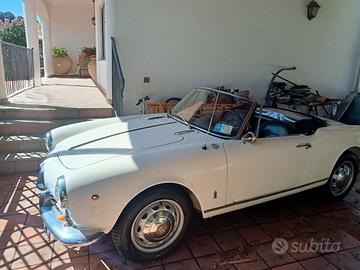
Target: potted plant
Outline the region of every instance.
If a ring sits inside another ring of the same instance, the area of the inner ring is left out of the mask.
[[[64,48],[54,47],[53,50],[53,63],[54,73],[57,74],[62,74],[60,75],[68,74],[70,71],[72,66],[72,62],[68,55],[67,50]]]
[[[96,48],[94,47],[83,47],[81,51],[81,55],[86,62],[87,62],[87,66],[89,74],[94,81],[96,81]]]

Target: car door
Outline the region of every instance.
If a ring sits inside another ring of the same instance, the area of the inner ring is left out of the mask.
[[[228,162],[228,185],[227,204],[246,202],[273,195],[296,187],[302,185],[303,177],[307,164],[308,155],[307,138],[303,135],[291,135],[293,136],[263,138],[259,139],[254,143],[245,143],[240,140],[227,140],[224,144]]]

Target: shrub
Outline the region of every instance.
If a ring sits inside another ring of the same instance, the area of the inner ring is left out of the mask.
[[[64,48],[54,47],[53,50],[53,56],[58,57],[63,57],[68,55],[67,50]]]
[[[81,52],[82,54],[87,56],[88,57],[95,56],[96,54],[96,47],[83,47],[81,50]]]
[[[17,45],[26,47],[26,40],[25,27],[24,20],[21,18],[15,18],[15,19],[11,21],[8,19],[0,20],[0,40]]]

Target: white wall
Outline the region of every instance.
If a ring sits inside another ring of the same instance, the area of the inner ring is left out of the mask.
[[[95,46],[95,27],[91,24],[91,19],[94,15],[93,3],[89,0],[55,0],[45,0],[44,2],[50,18],[52,46],[55,47],[63,47],[67,49],[69,55],[73,62],[72,72],[75,72],[79,59],[80,51],[82,47],[91,47]]]
[[[148,95],[154,100],[163,100],[172,96],[182,97],[193,86],[217,86],[222,82],[228,87],[249,89],[256,98],[265,96],[266,88],[271,76],[271,72],[282,66],[297,66],[299,70],[285,75],[298,82],[311,85],[324,95],[342,97],[351,91],[355,77],[355,67],[359,57],[360,41],[359,31],[360,19],[360,0],[318,0],[322,7],[317,18],[309,22],[306,17],[306,1],[302,0],[153,0],[107,0],[113,3],[116,16],[110,22],[114,26],[113,34],[119,43],[119,50],[126,82],[124,105],[126,113],[137,113],[138,109],[134,105],[138,98]],[[151,84],[143,84],[143,76],[150,76]],[[112,76],[108,71],[105,76]]]
[[[111,44],[110,39],[115,32],[114,16],[116,11],[113,9],[114,1],[104,0],[95,0],[96,12],[95,10],[96,18],[96,46],[98,51],[100,51],[101,45],[101,8],[104,3],[106,3],[105,8],[105,12],[106,16],[105,21],[105,59],[101,59],[100,53],[98,53],[97,66],[97,82],[99,86],[100,86],[108,92],[108,98],[111,99],[112,80],[111,76],[112,72],[111,65],[112,65],[111,60]]]

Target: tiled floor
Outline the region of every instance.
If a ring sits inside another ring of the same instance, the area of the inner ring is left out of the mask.
[[[358,183],[345,201],[334,203],[322,201],[318,192],[312,191],[206,220],[195,217],[186,238],[177,250],[160,260],[144,265],[137,264],[126,261],[117,254],[109,238],[88,247],[78,248],[67,248],[54,241],[48,242],[44,234],[38,210],[38,191],[35,186],[36,176],[18,176],[0,176],[0,269],[140,269],[167,270],[216,269],[220,270],[265,269],[324,269],[360,269],[360,183]],[[314,242],[318,243],[328,241],[336,246],[339,252],[332,253],[327,249],[303,250],[299,247],[307,247]],[[278,256],[273,250],[273,240],[281,237],[289,246],[288,251]]]
[[[68,108],[111,108],[104,97],[91,79],[81,79],[59,78],[48,78],[43,80],[43,85],[39,87],[35,87],[24,91],[10,98],[9,101],[11,104],[15,104],[44,106],[48,106]]]

